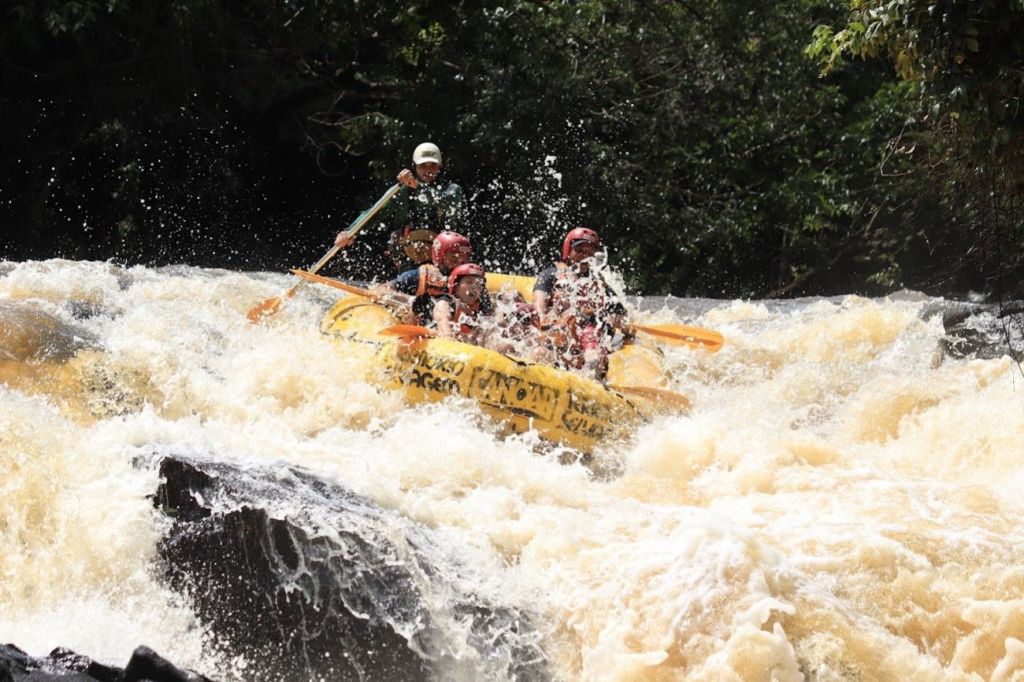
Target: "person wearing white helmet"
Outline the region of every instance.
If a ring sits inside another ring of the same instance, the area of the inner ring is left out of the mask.
[[[396,177],[402,186],[398,193],[381,212],[379,222],[387,224],[391,229],[388,245],[388,255],[398,273],[431,262],[430,246],[435,236],[443,230],[455,228],[463,195],[463,189],[456,183],[438,180],[442,167],[442,152],[435,143],[425,142],[416,147],[412,155],[413,169],[403,168]],[[342,230],[334,244],[344,247],[350,245],[355,239]]]

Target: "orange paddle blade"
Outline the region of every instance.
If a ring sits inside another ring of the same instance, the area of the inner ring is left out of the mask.
[[[280,308],[282,301],[281,296],[276,296],[267,299],[250,309],[247,314],[247,318],[254,324],[258,323],[263,319],[272,315]]]
[[[686,397],[681,394],[663,389],[648,387],[642,387],[620,386],[613,385],[608,387],[614,390],[627,395],[635,395],[649,399],[688,413],[691,408],[691,403]]]
[[[702,347],[712,352],[718,351],[724,343],[724,337],[718,332],[711,330],[678,324],[652,326],[640,325],[634,325],[634,329],[658,338],[695,347]]]
[[[427,327],[405,324],[398,324],[382,329],[378,331],[379,334],[384,335],[406,337],[420,336],[423,337],[432,337],[437,336],[435,332]]]

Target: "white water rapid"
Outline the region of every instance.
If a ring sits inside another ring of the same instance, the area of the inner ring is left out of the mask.
[[[942,319],[920,314],[933,299],[805,299],[795,302],[643,300],[645,321],[693,324],[721,331],[727,342],[717,354],[665,346],[671,388],[693,400],[691,416],[663,418],[638,428],[632,441],[605,444],[590,467],[536,447],[532,435],[504,438],[466,401],[412,407],[361,378],[365,369],[317,329],[323,313],[340,292],[309,284],[265,325],[251,325],[244,314],[251,306],[294,285],[292,277],[178,267],[155,269],[59,260],[0,264],[0,638],[38,656],[59,645],[120,665],[143,642],[175,662],[221,680],[244,680],[247,663],[223,649],[186,600],[163,582],[156,545],[167,522],[153,507],[157,471],[133,460],[168,446],[242,466],[294,464],[453,539],[481,592],[534,615],[552,677],[565,680],[1022,680],[1024,672],[1024,375],[1011,359],[935,361]]]

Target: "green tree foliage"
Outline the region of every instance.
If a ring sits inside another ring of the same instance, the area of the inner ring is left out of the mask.
[[[926,248],[919,248],[921,262],[915,267],[928,282],[944,283],[947,289],[975,288],[990,293],[1022,294],[1021,275],[1024,253],[1020,247],[1024,200],[1024,45],[1024,3],[1014,0],[1009,2],[954,0],[915,3],[910,0],[855,0],[840,25],[820,25],[807,52],[817,59],[826,73],[845,67],[849,57],[886,62],[911,87],[917,102],[917,127],[903,142],[915,149],[912,179],[917,194],[939,191],[938,215],[924,216],[936,207],[916,211],[912,219],[923,225],[933,216],[933,224],[920,229]]]
[[[905,115],[901,97],[887,88],[885,76],[863,68],[851,78],[822,81],[800,53],[809,17],[836,11],[827,3],[797,3],[710,2],[645,4],[622,19],[608,22],[617,33],[581,61],[587,82],[602,82],[601,74],[614,73],[592,107],[599,130],[589,141],[608,162],[592,170],[605,195],[628,201],[628,213],[608,211],[607,223],[629,229],[635,262],[649,264],[643,275],[647,290],[726,296],[872,288],[866,277],[886,270],[888,251],[878,241],[877,230],[893,211],[875,169],[882,156],[884,140],[900,126]]]
[[[878,64],[844,63],[823,79],[802,50],[815,24],[835,25],[845,17],[846,5],[828,0],[766,3],[749,0],[580,0],[485,2],[420,0],[396,5],[322,0],[197,0],[152,4],[135,0],[15,1],[2,26],[4,144],[14,151],[0,165],[12,179],[0,204],[23,235],[7,253],[19,256],[69,255],[155,262],[279,268],[319,257],[335,232],[380,194],[420,140],[431,139],[445,149],[447,174],[465,186],[471,211],[465,228],[490,264],[525,271],[553,258],[565,228],[584,223],[600,230],[640,291],[684,295],[745,296],[884,291],[914,279],[902,255],[917,229],[906,216],[925,214],[904,178],[915,157],[904,150],[913,91]],[[353,277],[380,273],[382,234],[370,232],[337,271]]]

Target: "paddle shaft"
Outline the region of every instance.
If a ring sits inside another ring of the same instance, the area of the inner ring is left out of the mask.
[[[613,385],[607,385],[611,389],[629,395],[634,395],[668,405],[678,410],[688,412],[691,407],[690,401],[683,395],[664,389],[652,387]],[[410,338],[420,337],[427,338],[435,338],[437,335],[435,331],[422,326],[400,324],[381,329],[378,333],[382,335]]]
[[[397,183],[386,191],[380,199],[356,219],[346,232],[349,237],[354,237],[397,193],[401,187],[401,183]],[[330,249],[319,261],[310,268],[309,273],[315,274],[343,248],[339,244]],[[289,298],[294,296],[299,287],[305,283],[301,280],[286,293]]]
[[[332,259],[342,247],[336,244],[332,249],[325,254],[317,263],[313,265],[309,271],[311,273],[316,273],[331,259]],[[296,291],[305,283],[305,280],[300,279],[298,283],[287,291],[286,295],[290,298],[294,296]]]
[[[719,350],[724,342],[723,336],[715,331],[682,325],[672,325],[671,328],[660,329],[656,326],[637,325],[633,324],[633,329],[643,332],[655,337],[678,342],[697,347],[703,347],[712,352]],[[596,271],[599,278],[620,300],[625,298],[624,294],[612,285],[604,275],[604,270],[599,267]]]
[[[398,292],[384,292],[380,293],[325,277],[319,276],[305,271],[292,269],[291,272],[305,280],[339,289],[348,293],[360,296],[376,302],[398,306],[407,307],[411,305],[412,296]]]

